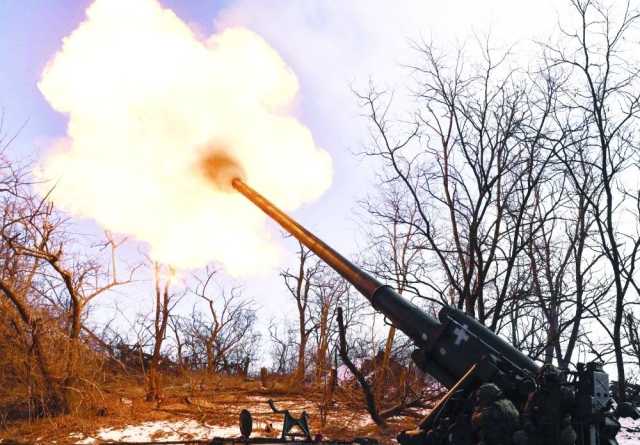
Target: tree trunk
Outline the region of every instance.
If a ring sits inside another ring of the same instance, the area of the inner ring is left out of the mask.
[[[297,385],[303,383],[305,377],[306,371],[306,362],[305,357],[306,347],[308,340],[308,334],[305,332],[301,332],[301,336],[298,349],[297,367],[293,377],[293,384]]]
[[[61,388],[58,380],[53,375],[51,368],[42,339],[42,334],[40,331],[40,325],[36,320],[32,324],[31,332],[33,347],[40,372],[43,378],[45,385],[47,404],[47,409],[51,409],[55,413],[61,413],[65,414],[69,412],[69,405],[66,392]]]
[[[343,320],[343,312],[341,306],[338,309],[337,317],[339,332],[339,353],[343,362],[354,376],[355,376],[360,385],[365,397],[366,408],[372,419],[379,427],[384,428],[387,426],[385,420],[380,416],[373,391],[361,372],[357,368],[350,359],[348,355],[346,339],[346,333]]]
[[[618,394],[618,404],[622,403],[626,401],[626,378],[624,366],[624,359],[621,341],[622,313],[623,309],[620,300],[617,301],[616,314],[614,322],[613,338],[614,350],[616,361],[618,385],[617,384]]]
[[[389,329],[388,335],[387,337],[380,371],[376,386],[376,396],[378,400],[382,400],[382,392],[385,385],[386,375],[389,365],[392,348],[396,330],[395,326],[391,325]]]
[[[322,308],[320,323],[319,342],[316,357],[316,384],[320,383],[324,374],[328,347],[328,323],[329,305],[325,304]]]
[[[146,401],[160,401],[161,397],[159,380],[157,368],[158,365],[155,360],[152,359],[150,366],[149,366],[146,378],[147,382]]]

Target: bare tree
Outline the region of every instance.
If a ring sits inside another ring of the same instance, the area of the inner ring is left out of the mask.
[[[399,294],[407,293],[422,297],[425,290],[420,285],[419,277],[427,274],[429,265],[419,247],[421,241],[416,226],[419,217],[416,206],[407,201],[403,195],[404,190],[399,184],[383,182],[377,195],[362,201],[361,206],[368,216],[365,222],[367,229],[368,249],[363,261],[366,268],[372,273],[394,286]],[[396,335],[396,327],[391,325],[388,331],[383,356],[377,376],[375,392],[377,398],[381,399]]]
[[[640,77],[633,51],[626,42],[629,33],[639,22],[640,14],[627,0],[619,10],[605,7],[601,2],[589,0],[572,0],[572,5],[580,22],[575,30],[561,29],[564,39],[557,45],[546,45],[547,56],[553,66],[566,71],[573,82],[565,98],[565,108],[587,131],[581,152],[569,156],[563,152],[568,174],[572,175],[575,168],[592,171],[596,186],[595,193],[585,189],[583,195],[595,220],[599,252],[603,255],[612,280],[613,306],[610,314],[612,326],[602,325],[612,339],[619,384],[619,399],[624,402],[625,364],[622,340],[625,309],[629,289],[639,290],[634,277],[640,245],[640,235],[637,231],[638,214],[640,209],[640,192],[637,186],[630,187],[629,175],[638,175],[638,142],[636,137],[640,112]],[[623,223],[632,220],[631,225]]]
[[[626,352],[636,363],[637,368],[640,369],[640,320],[634,315],[632,311],[627,311],[625,315],[624,327],[625,331],[625,337],[627,340],[627,345]]]
[[[240,288],[233,288],[229,293],[222,288],[215,288],[216,283],[214,279],[217,273],[215,269],[206,268],[203,278],[196,276],[197,284],[193,291],[206,305],[208,313],[200,312],[194,308],[191,327],[192,334],[201,344],[206,357],[206,369],[211,372],[226,372],[239,371],[245,374],[255,355],[259,344],[258,340],[259,336],[254,332],[256,317],[252,301],[244,299]]]
[[[312,288],[314,282],[324,269],[324,264],[319,260],[313,256],[313,254],[300,243],[298,254],[298,267],[296,271],[292,272],[288,269],[282,271],[280,275],[283,279],[285,285],[296,304],[298,315],[298,330],[299,336],[297,362],[296,370],[293,376],[294,381],[300,382],[304,379],[306,371],[306,359],[307,345],[311,334],[317,327],[309,315],[312,292]]]
[[[338,306],[342,304],[349,296],[349,285],[339,276],[334,272],[325,267],[324,272],[316,278],[316,282],[313,288],[313,298],[310,316],[312,320],[312,324],[318,328],[314,330],[316,339],[315,366],[315,377],[316,383],[320,383],[323,379],[330,362],[330,348],[337,332],[335,328],[336,311]]]
[[[337,311],[337,320],[339,332],[339,353],[342,360],[349,370],[356,378],[363,392],[365,399],[366,407],[373,421],[382,428],[386,428],[386,422],[380,415],[378,406],[376,402],[372,387],[365,378],[362,372],[358,369],[350,358],[346,334],[346,329],[343,316],[343,311],[340,306]]]
[[[485,42],[481,47],[484,55],[481,69],[467,69],[461,53],[450,67],[431,44],[418,47],[421,62],[412,67],[418,79],[415,95],[420,104],[409,121],[391,118],[392,97],[372,87],[366,94],[359,95],[371,123],[371,143],[365,154],[381,160],[386,169],[382,182],[397,184],[407,209],[415,209],[415,219],[399,218],[406,232],[414,231],[414,249],[421,249],[424,263],[437,262],[440,274],[424,275],[416,282],[416,286],[433,290],[445,303],[448,296],[455,296],[454,304],[495,330],[504,314],[517,260],[540,227],[535,227],[533,232],[524,230],[525,215],[532,209],[535,187],[549,180],[548,166],[553,160],[553,149],[556,139],[547,136],[559,130],[553,125],[556,87],[550,79],[539,87],[526,83],[524,74],[505,69],[508,54],[496,55]]]
[[[287,320],[283,320],[279,321],[271,320],[268,328],[271,344],[272,371],[280,375],[289,374],[295,370],[293,367],[296,359],[294,349],[296,341],[296,329],[288,324]]]
[[[175,277],[175,269],[169,266],[164,267],[157,262],[154,262],[154,312],[152,336],[152,343],[153,347],[151,357],[146,376],[147,384],[146,399],[149,401],[157,401],[161,399],[161,390],[159,380],[158,370],[161,360],[161,354],[164,341],[166,337],[167,327],[171,316],[171,312],[179,300],[179,296],[171,291],[171,286]]]
[[[186,366],[185,350],[186,348],[186,339],[183,333],[186,329],[185,324],[185,320],[180,316],[174,314],[169,316],[168,324],[173,336],[173,342],[175,346],[176,362],[179,372],[183,372]]]
[[[380,186],[387,194],[366,202],[366,210],[381,227],[372,238],[400,234],[412,235],[408,250],[415,264],[404,281],[405,291],[455,305],[495,331],[504,335],[534,358],[568,367],[577,348],[584,348],[598,357],[615,356],[619,381],[624,381],[625,345],[624,316],[637,301],[630,296],[638,293],[636,264],[640,247],[640,189],[636,179],[640,163],[637,136],[640,101],[637,62],[628,51],[627,37],[640,17],[628,2],[621,7],[619,19],[613,20],[613,10],[591,0],[572,1],[581,23],[575,32],[562,29],[562,39],[557,45],[545,45],[537,67],[526,72],[510,69],[508,52],[499,54],[482,41],[480,64],[465,64],[466,54],[451,58],[438,52],[433,44],[416,44],[419,61],[410,68],[416,82],[412,92],[418,106],[400,118],[395,114],[393,95],[372,87],[359,96],[370,123],[371,141],[363,153],[381,162]],[[375,272],[392,282],[401,283],[394,274],[397,263],[392,244]],[[610,348],[593,338],[594,329],[603,331],[612,339]]]
[[[77,377],[80,370],[81,350],[86,347],[82,342],[83,317],[89,304],[98,296],[116,287],[130,282],[135,269],[132,269],[123,280],[116,275],[116,248],[121,244],[108,235],[103,247],[110,247],[110,264],[105,265],[100,255],[90,249],[83,256],[75,248],[81,243],[70,235],[69,224],[46,199],[34,194],[26,168],[17,168],[2,156],[0,168],[1,197],[2,203],[0,242],[1,268],[0,289],[15,316],[14,324],[25,340],[32,342],[41,374],[46,386],[51,409],[66,412],[74,409],[82,398]],[[53,348],[64,356],[62,369],[54,369],[57,365],[51,356]],[[52,348],[45,345],[50,341],[57,341],[57,347]],[[59,324],[47,322],[55,319]]]

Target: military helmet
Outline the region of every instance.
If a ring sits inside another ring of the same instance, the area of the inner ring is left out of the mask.
[[[550,364],[544,364],[540,369],[538,373],[537,380],[538,385],[556,385],[561,383],[562,374],[560,370],[554,366]]]
[[[489,404],[498,399],[502,397],[502,392],[498,386],[492,383],[486,383],[481,385],[476,392],[476,401],[478,404],[485,405]]]

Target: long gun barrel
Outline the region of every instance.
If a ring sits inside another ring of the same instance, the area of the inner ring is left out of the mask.
[[[390,287],[383,284],[349,261],[284,213],[240,179],[232,179],[232,186],[278,223],[284,229],[317,255],[349,282],[398,328],[414,341],[417,347],[412,356],[418,366],[450,390],[419,425],[424,431],[431,430],[441,418],[453,417],[464,409],[465,401],[473,389],[486,382],[497,383],[521,409],[534,387],[533,377],[538,371],[537,365],[525,355],[467,314],[451,306],[443,306],[436,320],[402,297]],[[620,428],[608,406],[608,377],[598,365],[590,364],[586,368],[580,364],[573,385],[577,390],[578,407],[575,411],[574,425],[579,433],[578,444],[583,445],[615,444],[615,435]],[[405,440],[402,433],[398,438],[401,443],[416,443],[409,435]]]
[[[340,274],[343,278],[349,282],[364,296],[369,300],[375,309],[383,313],[390,321],[396,325],[418,345],[424,346],[427,340],[423,334],[425,329],[435,329],[439,327],[439,323],[395,292],[391,287],[384,285],[361,269],[357,267],[283,212],[240,179],[235,177],[232,181],[232,186],[278,223],[282,228],[293,236]]]
[[[238,177],[231,181],[233,188],[243,195],[279,224],[284,229],[323,260],[356,288],[380,312],[415,343],[418,348],[413,357],[421,368],[446,386],[451,387],[476,363],[488,360],[495,364],[494,371],[484,375],[476,375],[478,381],[494,380],[508,390],[525,392],[529,387],[517,388],[538,370],[534,362],[471,317],[456,308],[446,306],[440,311],[438,321],[401,296],[391,287],[383,284],[353,264],[283,212]]]

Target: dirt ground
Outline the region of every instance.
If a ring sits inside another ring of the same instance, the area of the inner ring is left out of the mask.
[[[327,410],[326,423],[322,425],[320,411],[322,400],[322,390],[311,386],[293,388],[285,381],[272,381],[265,387],[257,380],[229,377],[189,375],[164,381],[162,401],[158,402],[145,402],[144,397],[144,386],[134,379],[116,382],[92,395],[91,403],[87,403],[76,414],[29,421],[25,420],[6,424],[0,433],[3,444],[49,444],[100,443],[99,439],[92,441],[101,431],[110,430],[152,422],[189,421],[190,426],[196,423],[211,428],[198,433],[193,431],[170,435],[159,431],[151,436],[153,440],[170,440],[207,439],[196,435],[226,427],[227,436],[239,436],[239,430],[231,427],[237,427],[239,414],[242,409],[247,409],[252,413],[254,421],[253,437],[279,437],[283,415],[272,413],[267,401],[272,398],[279,409],[288,409],[296,418],[304,411],[308,412],[311,434],[333,439],[351,439],[355,437],[374,437],[388,444],[400,430],[412,428],[416,421],[424,415],[425,411],[418,408],[407,411],[405,416],[388,419],[388,428],[383,431],[373,423],[365,410],[360,391],[350,386],[340,387],[336,390],[333,404]],[[135,436],[126,440],[135,441]]]

